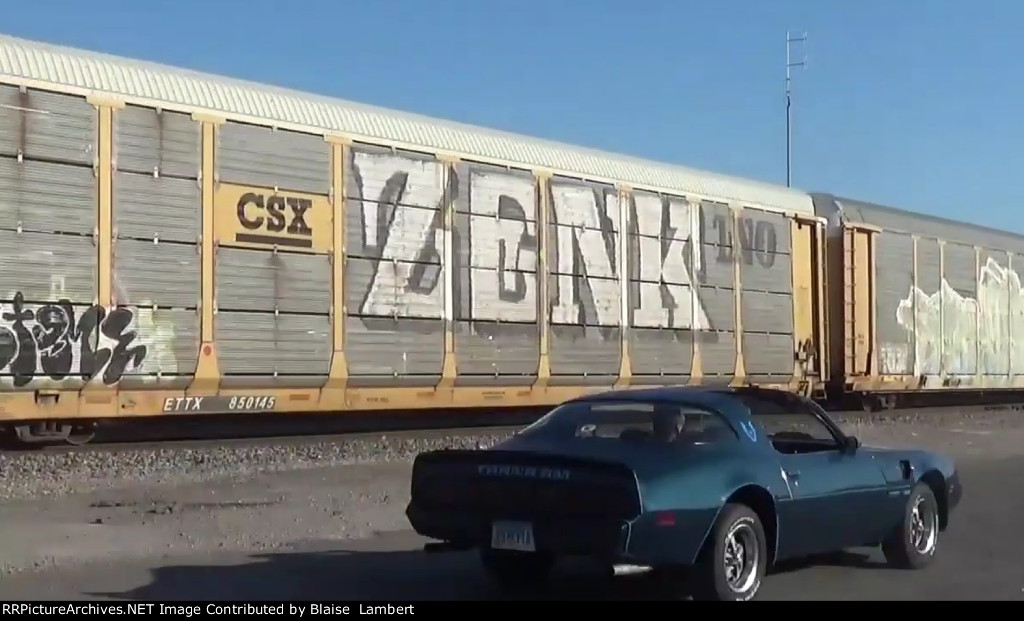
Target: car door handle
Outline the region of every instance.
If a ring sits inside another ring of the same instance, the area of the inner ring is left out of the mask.
[[[796,470],[789,470],[785,471],[788,478],[795,481],[799,479],[800,477],[800,471]]]

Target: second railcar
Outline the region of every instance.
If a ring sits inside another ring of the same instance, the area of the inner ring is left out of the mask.
[[[997,391],[1024,387],[1024,297],[1020,286],[1024,269],[1024,237],[1001,231],[826,194],[813,194],[817,213],[827,220],[829,229],[827,273],[831,382],[840,391],[876,396],[890,407],[901,394],[922,393]]]

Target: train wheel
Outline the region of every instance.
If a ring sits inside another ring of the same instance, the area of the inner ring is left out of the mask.
[[[96,432],[94,428],[85,426],[72,426],[65,440],[69,445],[76,446],[81,446],[87,444],[93,440]]]

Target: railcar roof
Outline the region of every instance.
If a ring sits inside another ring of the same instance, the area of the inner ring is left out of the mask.
[[[814,215],[809,193],[778,185],[551,141],[362,104],[355,102],[117,56],[0,35],[0,81],[83,94],[108,94],[135,104],[181,111],[215,113],[230,119],[316,133],[335,133],[357,140],[412,147],[508,165],[547,171],[705,199],[735,201],[748,205]],[[692,145],[680,145],[680,151],[693,152]]]

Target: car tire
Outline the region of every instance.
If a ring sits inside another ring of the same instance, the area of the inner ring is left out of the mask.
[[[529,553],[481,548],[480,553],[481,562],[489,578],[501,588],[524,587],[536,586],[545,583],[555,562],[553,557],[543,553]]]
[[[730,503],[724,506],[704,546],[699,554],[694,569],[692,595],[695,600],[732,601],[748,601],[755,598],[760,588],[767,566],[767,545],[763,526],[757,514],[747,505]]]
[[[906,569],[921,569],[933,563],[937,549],[939,537],[939,517],[938,504],[930,487],[923,482],[917,484],[912,490],[905,506],[903,517],[900,524],[882,543],[882,550],[889,565],[895,568]]]

